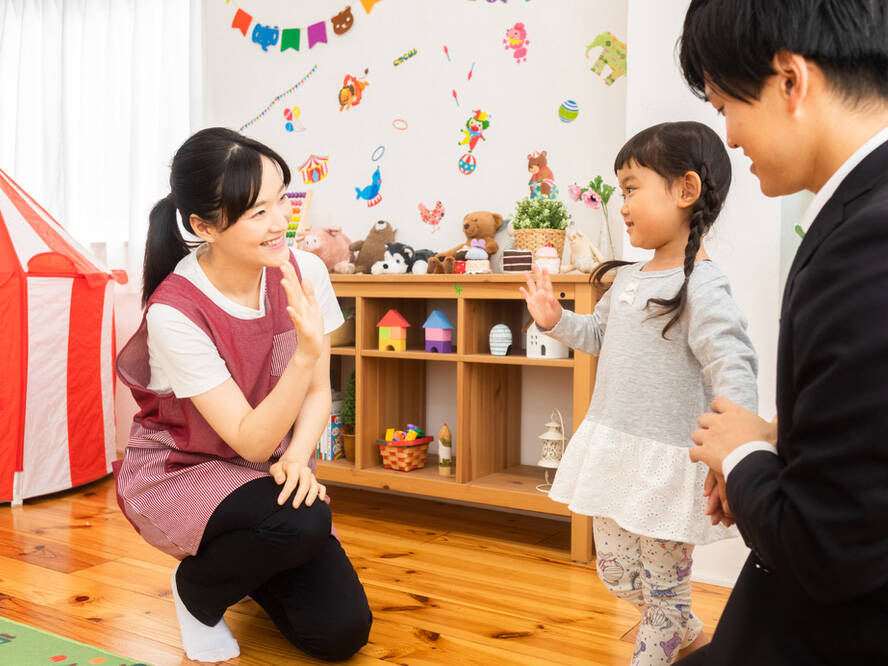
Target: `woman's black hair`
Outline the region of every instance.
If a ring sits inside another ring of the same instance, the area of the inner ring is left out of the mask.
[[[783,50],[801,55],[819,66],[832,89],[854,105],[876,99],[888,102],[888,3],[884,0],[692,0],[686,14],[678,46],[679,61],[684,78],[695,95],[707,99],[707,83],[728,96],[747,102],[759,99],[764,82],[775,73],[772,65],[775,54]]]
[[[275,163],[280,170],[285,187],[290,181],[290,170],[281,156],[265,145],[231,130],[217,127],[202,130],[189,137],[175,154],[171,165],[170,184],[171,192],[155,204],[150,213],[143,268],[142,305],[146,305],[152,293],[194,246],[182,237],[175,214],[178,209],[184,227],[191,233],[190,216],[194,215],[215,225],[221,230],[236,222],[257,200],[261,186],[263,156]]]
[[[730,160],[722,141],[712,129],[701,123],[690,121],[662,123],[643,130],[634,136],[621,148],[614,162],[614,172],[632,163],[653,170],[671,185],[691,171],[699,175],[701,182],[701,193],[691,209],[689,238],[685,248],[683,285],[673,298],[650,298],[647,304],[654,303],[663,307],[652,317],[674,313],[663,329],[662,334],[664,338],[671,327],[679,321],[687,301],[687,287],[703,237],[715,221],[722,208],[730,186],[732,174]],[[631,263],[616,260],[601,263],[592,274],[591,280],[598,288],[602,288],[603,276],[614,268]]]

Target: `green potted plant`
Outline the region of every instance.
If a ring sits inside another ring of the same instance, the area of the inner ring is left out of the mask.
[[[562,201],[558,199],[528,196],[516,202],[516,209],[512,221],[516,249],[528,250],[534,253],[541,247],[547,244],[552,244],[557,251],[559,262],[563,254],[565,231],[569,224],[571,217]]]
[[[340,413],[340,418],[342,422],[343,442],[343,447],[345,456],[348,461],[354,462],[355,458],[355,374],[353,370],[350,376],[347,385]]]

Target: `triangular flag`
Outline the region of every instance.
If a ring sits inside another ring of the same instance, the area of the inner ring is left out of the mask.
[[[308,36],[308,49],[312,48],[314,44],[321,42],[327,43],[326,22],[322,21],[311,25],[307,28]]]
[[[372,7],[381,0],[361,0],[367,14],[369,14]]]
[[[280,41],[281,51],[284,51],[291,48],[299,52],[300,42],[300,31],[299,27],[294,29],[286,29],[282,30]]]
[[[252,16],[243,10],[239,8],[233,20],[231,27],[240,30],[245,37],[252,21]]]

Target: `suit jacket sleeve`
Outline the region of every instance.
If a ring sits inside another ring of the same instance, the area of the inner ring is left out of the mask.
[[[791,413],[778,413],[781,424],[778,456],[762,451],[748,455],[731,471],[727,487],[729,502],[743,537],[763,563],[783,579],[797,583],[812,599],[825,603],[838,603],[869,594],[888,582],[888,198],[880,194],[881,204],[863,207],[833,230],[821,243],[807,264],[797,273],[781,325],[792,327],[780,347],[792,354],[792,365],[780,366],[779,391],[790,390],[796,397],[782,406]]]

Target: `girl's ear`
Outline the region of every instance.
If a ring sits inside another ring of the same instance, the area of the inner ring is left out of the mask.
[[[205,220],[194,214],[191,214],[189,218],[190,225],[195,235],[196,235],[206,242],[214,242],[216,235],[216,230],[215,226]]]
[[[678,191],[678,204],[679,208],[686,208],[690,207],[698,200],[701,195],[702,189],[702,183],[699,174],[695,171],[687,171],[679,180],[676,184]]]

